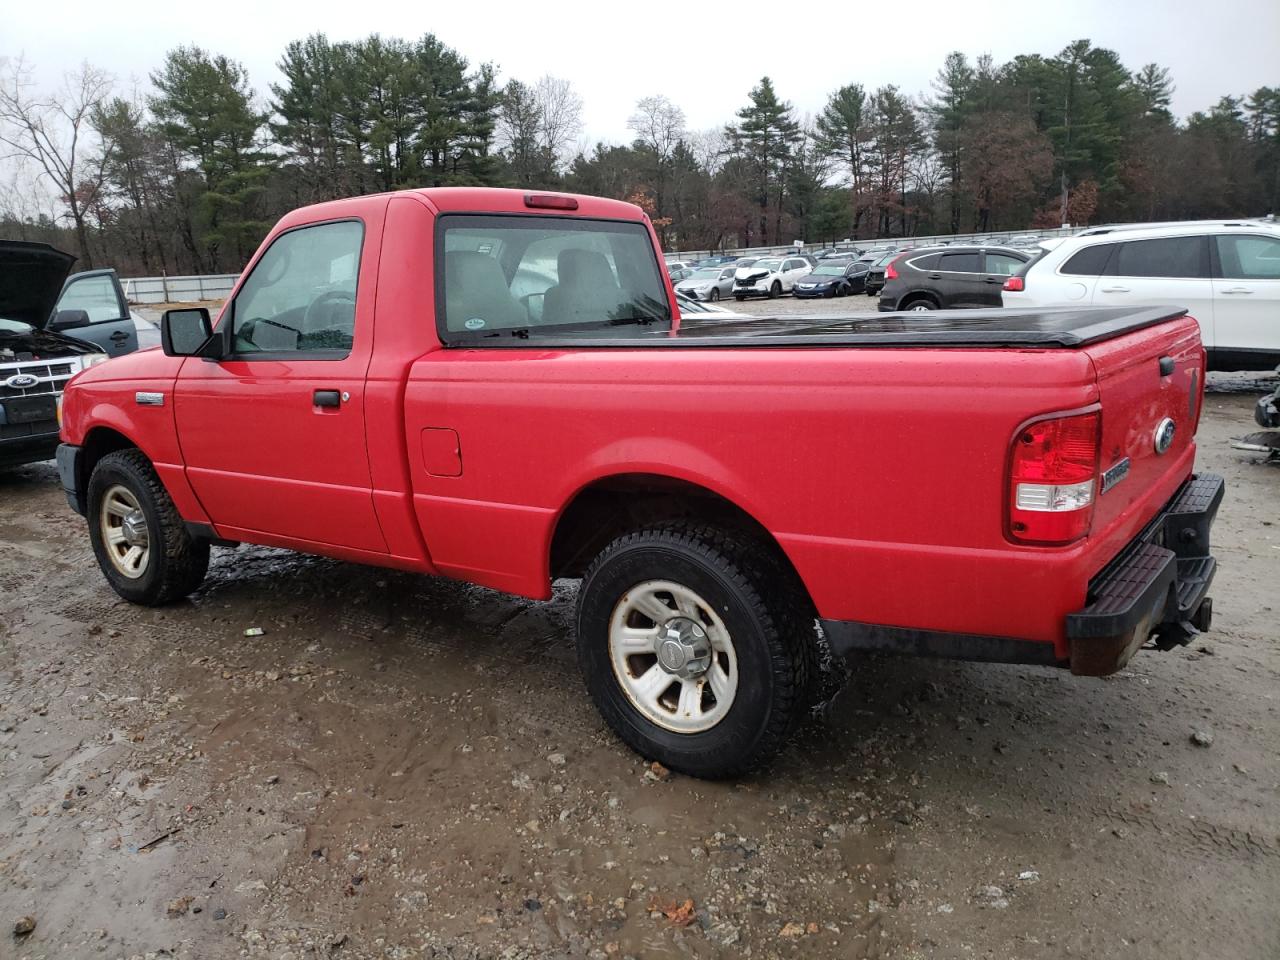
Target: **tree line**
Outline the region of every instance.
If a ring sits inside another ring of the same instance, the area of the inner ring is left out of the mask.
[[[298,205],[364,193],[422,186],[491,185],[567,190],[632,200],[647,209],[668,249],[705,250],[758,245],[1036,228],[1064,224],[1259,215],[1275,211],[1280,195],[1280,86],[1224,97],[1181,121],[1170,110],[1174,78],[1156,63],[1129,70],[1115,53],[1080,39],[1052,57],[1029,53],[999,65],[988,55],[948,54],[928,92],[914,97],[891,85],[848,84],[832,92],[817,115],[803,117],[764,76],[722,129],[691,131],[679,105],[659,95],[640,99],[628,120],[631,143],[582,142],[581,96],[562,78],[499,82],[496,64],[474,64],[430,33],[413,42],[378,36],[340,43],[318,34],[288,44],[278,63],[283,78],[260,97],[241,63],[195,46],[172,49],[150,77],[151,90],[124,95],[106,72],[85,63],[52,92],[39,89],[32,67],[20,59],[0,64],[0,145],[11,162],[0,190],[0,237],[47,240],[77,253],[83,266],[108,263],[128,274],[238,272],[277,217]]]

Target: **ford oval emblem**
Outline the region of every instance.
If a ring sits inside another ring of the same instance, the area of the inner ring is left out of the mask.
[[[24,373],[18,373],[9,377],[4,381],[6,386],[16,389],[27,389],[38,385],[40,381],[36,376]]]
[[[1165,417],[1158,425],[1154,433],[1153,439],[1155,452],[1162,455],[1168,451],[1172,445],[1176,430],[1176,425],[1172,418]]]

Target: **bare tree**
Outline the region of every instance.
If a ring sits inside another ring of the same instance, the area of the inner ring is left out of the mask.
[[[534,95],[540,115],[540,146],[545,153],[561,163],[567,162],[574,151],[575,145],[582,128],[581,118],[583,102],[568,80],[545,75],[534,86]]]
[[[93,266],[85,220],[95,204],[105,176],[109,145],[95,135],[91,118],[112,91],[113,79],[109,73],[83,62],[78,70],[65,74],[61,89],[45,98],[36,93],[32,69],[20,58],[4,65],[0,78],[0,145],[6,148],[6,157],[34,163],[53,184],[74,223],[79,255],[83,266]]]

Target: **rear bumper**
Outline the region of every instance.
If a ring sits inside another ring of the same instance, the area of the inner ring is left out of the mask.
[[[1159,515],[1090,582],[1087,607],[1068,616],[1066,625],[1072,673],[1087,675],[1107,675],[1123,667],[1137,649],[1150,640],[1164,650],[1185,643],[1210,624],[1212,605],[1205,602],[1218,564],[1210,551],[1210,530],[1225,491],[1224,478],[1210,473],[1191,477]]]
[[[1210,625],[1212,605],[1207,596],[1217,565],[1210,552],[1210,531],[1226,486],[1220,476],[1206,474],[1191,477],[1148,525],[1089,583],[1086,606],[1065,616],[1068,659],[1059,658],[1052,643],[999,636],[982,636],[822,619],[821,624],[834,653],[846,654],[855,650],[889,652],[978,661],[1066,666],[1079,675],[1107,675],[1122,668],[1137,649],[1150,640],[1163,650],[1185,642]]]

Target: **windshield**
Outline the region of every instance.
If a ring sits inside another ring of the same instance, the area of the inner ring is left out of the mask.
[[[761,259],[754,262],[753,266],[757,269],[772,271],[779,269],[781,262],[779,259]]]
[[[719,279],[721,272],[719,267],[699,269],[692,274],[691,279],[714,280]]]
[[[30,325],[20,321],[11,320],[0,318],[0,332],[7,333],[13,333],[25,335],[33,332],[34,328]]]
[[[814,275],[837,276],[843,276],[848,265],[844,263],[837,263],[835,264],[823,264],[819,266],[812,271]]]
[[[593,328],[604,331],[626,325],[655,325],[657,329],[671,329],[671,311],[650,236],[643,223],[546,216],[484,216],[456,214],[439,217],[444,269],[438,272],[437,323],[444,342],[509,336],[524,337],[563,330]]]
[[[876,265],[881,266],[886,266],[899,255],[896,251],[885,254],[877,261]]]

